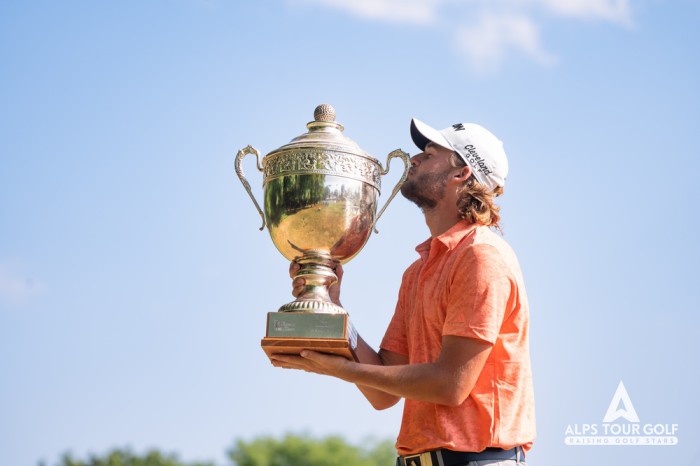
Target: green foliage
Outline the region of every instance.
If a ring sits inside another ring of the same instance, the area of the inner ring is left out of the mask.
[[[290,435],[280,440],[269,437],[260,437],[250,442],[238,441],[228,454],[237,466],[393,466],[395,462],[395,451],[390,441],[376,442],[370,442],[369,446],[363,448],[350,445],[340,437],[332,436],[321,439],[315,439],[305,436]]]
[[[156,450],[152,450],[141,456],[134,454],[130,449],[114,449],[103,456],[99,456],[91,454],[87,460],[74,459],[71,455],[67,453],[63,455],[57,466],[214,466],[213,463],[186,463],[182,462],[173,454],[166,455]],[[42,462],[39,466],[44,466]]]
[[[227,453],[234,466],[395,466],[395,451],[391,441],[366,441],[362,447],[353,446],[340,437],[331,436],[320,439],[315,439],[308,436],[291,434],[279,439],[268,436],[259,437],[249,442],[238,440]],[[58,463],[51,466],[215,466],[210,462],[201,462],[187,463],[180,461],[175,454],[164,454],[156,450],[149,451],[143,455],[137,455],[127,447],[123,449],[114,449],[103,455],[91,455],[86,459],[77,459],[68,453],[64,454]],[[39,466],[49,466],[40,461]]]

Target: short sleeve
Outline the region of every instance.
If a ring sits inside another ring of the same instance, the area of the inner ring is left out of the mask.
[[[485,244],[479,244],[468,247],[454,264],[450,274],[450,288],[445,321],[442,334],[474,338],[492,343],[496,341],[514,289],[514,280],[500,253],[495,247]]]

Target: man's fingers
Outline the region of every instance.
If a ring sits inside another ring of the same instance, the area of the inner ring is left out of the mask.
[[[295,261],[291,261],[293,262],[290,262],[289,270],[289,274],[292,279],[300,269],[302,267]]]
[[[287,354],[272,354],[270,357],[272,363],[275,367],[292,368],[297,368],[302,365],[303,365],[304,361],[300,356]]]
[[[300,356],[304,359],[309,361],[308,364],[323,370],[323,373],[329,374],[333,373],[344,366],[349,361],[343,356],[318,352],[310,350],[301,350]]]
[[[329,356],[325,354],[310,350],[303,350],[300,354],[301,357],[320,364],[323,364],[323,362],[328,360]]]
[[[298,297],[300,295],[304,288],[305,284],[305,279],[301,278],[297,278],[292,282],[293,289],[292,293],[294,297]]]
[[[306,372],[322,374],[316,364],[312,362],[312,361],[297,355],[281,354],[274,354],[270,356],[272,364],[275,367],[287,369],[301,370]]]

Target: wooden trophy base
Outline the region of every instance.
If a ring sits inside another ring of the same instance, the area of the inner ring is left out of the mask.
[[[358,362],[355,352],[357,335],[349,319],[347,314],[333,314],[290,312],[268,312],[267,335],[261,342],[262,348],[269,357],[273,354],[299,354],[302,350],[307,349],[319,352],[339,355]]]

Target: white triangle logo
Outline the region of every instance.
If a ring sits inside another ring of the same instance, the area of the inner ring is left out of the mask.
[[[622,417],[630,422],[639,422],[638,416],[624,385],[622,381],[620,382],[610,404],[603,420],[604,423],[608,423],[613,422],[619,418]]]

